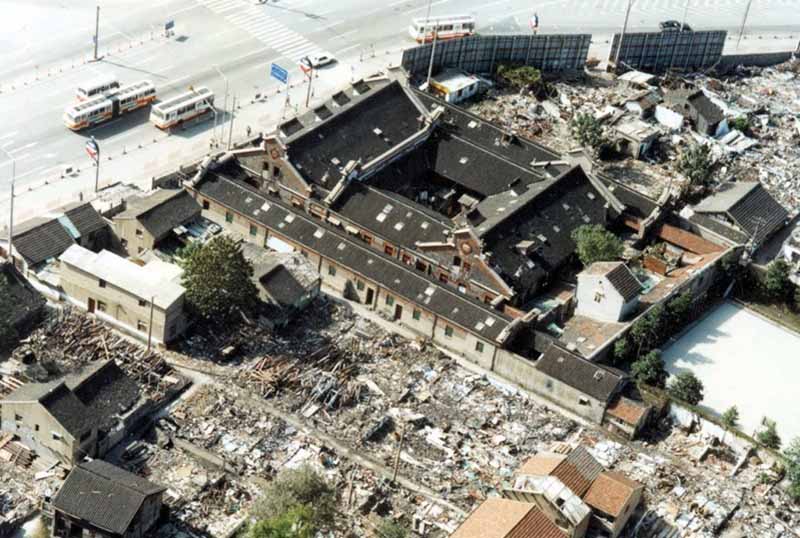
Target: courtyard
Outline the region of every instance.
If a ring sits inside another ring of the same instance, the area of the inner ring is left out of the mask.
[[[711,411],[721,414],[732,405],[736,405],[740,414],[740,429],[751,436],[765,415],[775,421],[785,447],[792,438],[800,437],[800,415],[797,411],[798,400],[795,392],[800,371],[800,336],[759,316],[746,308],[727,301],[718,307],[664,351],[664,360],[669,374],[676,374],[687,369],[693,371],[705,386],[705,397],[701,405]]]

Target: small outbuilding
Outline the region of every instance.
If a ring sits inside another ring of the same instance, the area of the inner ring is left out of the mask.
[[[638,296],[643,287],[624,262],[595,262],[578,275],[577,300],[576,313],[599,321],[616,322],[621,321],[637,309],[638,303]]]

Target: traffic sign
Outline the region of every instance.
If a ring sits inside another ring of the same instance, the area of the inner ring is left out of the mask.
[[[168,20],[165,24],[164,29],[165,27],[165,31],[167,31],[173,29],[175,25],[175,21],[173,20]]]
[[[270,75],[274,78],[287,85],[288,79],[288,71],[277,64],[272,62],[270,71]]]
[[[99,151],[99,146],[97,142],[93,136],[86,142],[86,152],[94,161],[98,161]]]

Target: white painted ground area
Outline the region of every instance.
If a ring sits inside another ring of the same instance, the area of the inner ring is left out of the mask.
[[[800,346],[800,336],[768,321],[734,303],[724,303],[664,352],[664,359],[668,371],[673,375],[685,369],[691,369],[705,386],[705,398],[701,405],[720,414],[731,405],[737,405],[740,415],[740,429],[751,435],[765,415],[776,421],[784,446],[794,437],[800,437]]]

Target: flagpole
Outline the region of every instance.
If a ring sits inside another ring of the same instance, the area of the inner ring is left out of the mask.
[[[96,165],[95,188],[95,193],[99,192],[99,181],[100,159],[100,151],[99,144],[97,144],[93,136],[91,141],[94,142],[94,146],[96,149],[96,155],[95,159]]]

